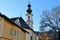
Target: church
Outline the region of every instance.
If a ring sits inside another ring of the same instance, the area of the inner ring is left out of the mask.
[[[24,19],[21,17],[9,18],[6,16],[0,13],[0,40],[39,40],[40,34],[39,36],[38,32],[34,31],[33,28],[33,18],[31,17],[33,17],[30,1],[27,6],[29,8],[25,11],[27,12],[26,17],[27,15],[27,20],[25,22]]]
[[[26,40],[38,40],[39,39],[38,36],[40,35],[37,35],[36,31],[33,30],[33,17],[32,19],[33,16],[31,6],[30,1],[27,6],[29,8],[25,11],[27,12],[26,17],[27,15],[27,21],[23,21],[25,20],[21,17],[17,17],[9,19],[11,20],[15,23],[20,26],[25,30],[28,32],[30,32],[26,34]]]

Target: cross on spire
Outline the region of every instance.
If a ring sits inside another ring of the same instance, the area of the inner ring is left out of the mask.
[[[30,0],[29,0],[29,4],[30,4]]]

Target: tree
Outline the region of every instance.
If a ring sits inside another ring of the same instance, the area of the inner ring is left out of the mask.
[[[47,11],[43,11],[42,15],[43,13],[43,18],[41,20],[40,24],[41,24],[40,28],[41,30],[45,30],[45,28],[49,27],[55,31],[57,34],[58,32],[58,37],[60,34],[60,24],[59,26],[60,22],[60,6],[56,7],[51,9],[53,10],[49,11],[45,10]]]

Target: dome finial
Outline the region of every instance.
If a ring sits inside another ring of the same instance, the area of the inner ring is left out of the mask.
[[[31,7],[30,0],[29,0],[27,12],[28,12],[30,15],[32,11]]]
[[[29,1],[28,6],[29,7],[31,7],[30,2],[30,0],[27,1]]]

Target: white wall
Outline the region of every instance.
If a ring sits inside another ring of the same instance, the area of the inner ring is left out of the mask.
[[[26,34],[26,40],[31,40],[32,32],[31,30],[25,29],[27,32],[30,32]]]
[[[31,35],[30,34],[26,34],[26,40],[32,40],[30,39]]]
[[[36,40],[37,38],[36,39],[36,34],[31,30],[25,30],[29,32],[29,34],[26,34],[26,40],[31,40],[31,36],[32,36],[32,40]]]

